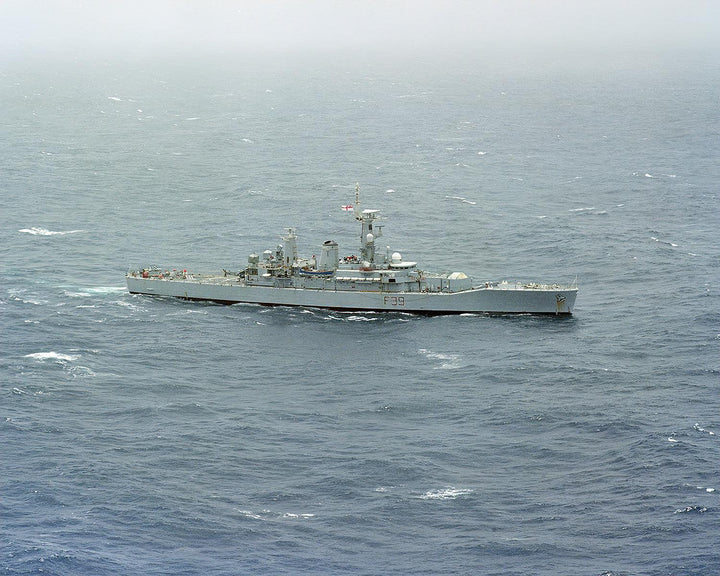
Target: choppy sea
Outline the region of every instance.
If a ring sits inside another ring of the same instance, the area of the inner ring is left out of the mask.
[[[142,62],[99,60],[9,62],[0,69],[0,462],[0,574],[152,574],[704,575],[720,573],[720,162],[720,67],[712,57],[632,58],[564,65],[562,58],[503,64],[475,58],[410,60],[291,58],[268,60],[182,58]],[[572,318],[473,315],[426,317],[398,314],[343,314],[319,310],[216,305],[129,295],[123,281],[127,269],[147,265],[202,271],[242,269],[250,252],[274,248],[287,226],[298,229],[300,253],[313,254],[325,239],[338,240],[343,254],[357,252],[355,221],[339,207],[352,202],[358,181],[364,208],[379,208],[387,218],[382,242],[431,271],[463,271],[479,280],[578,282],[580,290]]]

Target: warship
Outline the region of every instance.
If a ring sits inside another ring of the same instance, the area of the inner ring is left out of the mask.
[[[185,269],[165,269],[155,266],[129,271],[126,276],[128,290],[132,294],[172,297],[230,304],[243,303],[272,306],[294,306],[349,311],[395,311],[420,314],[455,314],[462,313],[571,315],[578,290],[576,281],[569,285],[498,281],[490,281],[477,284],[463,272],[432,273],[419,268],[417,262],[404,260],[401,253],[377,250],[376,241],[382,234],[382,218],[379,210],[361,208],[357,189],[354,205],[343,206],[344,210],[352,211],[361,228],[359,253],[341,257],[337,242],[329,239],[322,244],[319,257],[298,257],[296,230],[290,227],[275,249],[249,255],[246,268],[238,272],[193,273]]]

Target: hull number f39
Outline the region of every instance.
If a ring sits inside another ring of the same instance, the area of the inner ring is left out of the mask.
[[[404,307],[405,305],[405,300],[404,296],[393,296],[385,295],[383,298],[383,302],[385,306],[389,306]]]

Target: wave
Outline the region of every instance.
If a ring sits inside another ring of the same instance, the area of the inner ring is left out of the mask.
[[[632,176],[641,176],[645,178],[652,179],[658,178],[659,177],[655,175],[647,172],[643,173],[638,172],[634,172]],[[676,174],[665,173],[662,173],[658,176],[662,177],[669,178],[677,178]]]
[[[700,506],[688,506],[681,509],[676,509],[674,513],[676,514],[685,513],[694,513],[701,514],[707,512],[707,508]]]
[[[69,297],[76,298],[85,298],[98,295],[104,295],[121,293],[127,290],[123,287],[83,287],[76,290],[65,290],[64,294]]]
[[[694,489],[700,490],[707,493],[713,493],[717,490],[716,489],[712,487],[708,487],[697,485],[688,484],[684,484],[685,487],[696,488]]]
[[[53,231],[38,227],[34,227],[30,228],[24,228],[17,231],[33,235],[46,236],[65,235],[79,233],[84,232],[84,230],[57,231]]]
[[[268,509],[264,509],[259,512],[255,512],[250,510],[246,510],[236,509],[236,512],[248,519],[259,520],[299,519],[310,519],[315,517],[315,514],[311,513],[275,512]]]
[[[700,425],[699,423],[695,423],[693,427],[694,430],[701,432],[706,433],[711,436],[714,436],[715,434],[713,431],[707,430],[701,426]]]
[[[89,292],[78,292],[64,291],[65,296],[71,297],[72,298],[89,297],[91,296]]]
[[[76,360],[81,356],[75,355],[64,354],[52,351],[48,352],[40,352],[28,354],[23,357],[27,358],[31,358],[40,361],[50,360],[65,361],[72,361]]]
[[[447,487],[442,489],[430,490],[419,496],[420,499],[427,500],[453,500],[459,497],[468,495],[474,492],[472,489],[458,489],[454,487]]]
[[[588,214],[593,215],[607,215],[609,211],[602,209],[604,210],[599,210],[594,206],[590,207],[586,207],[571,209],[567,211],[573,213],[580,215],[584,215]]]
[[[449,354],[437,353],[427,349],[420,349],[417,351],[428,359],[441,361],[440,365],[435,367],[434,369],[456,369],[460,367],[460,356],[456,354]]]
[[[657,237],[651,236],[651,240],[652,240],[659,243],[668,245],[672,247],[678,247],[678,245],[674,243],[671,242],[658,239]]]
[[[24,304],[29,304],[39,306],[43,305],[48,304],[48,300],[42,300],[27,298],[29,299],[22,298],[18,296],[13,296],[9,299],[20,302]]]
[[[464,197],[456,196],[447,196],[446,194],[445,198],[449,199],[458,200],[464,203],[472,205],[476,205],[476,202],[474,201],[469,200]]]
[[[95,294],[102,294],[119,293],[124,292],[127,290],[125,286],[100,286],[96,287],[91,287],[86,289],[87,292]]]
[[[75,378],[80,378],[93,377],[97,374],[90,368],[86,366],[73,366],[68,368],[68,372]]]

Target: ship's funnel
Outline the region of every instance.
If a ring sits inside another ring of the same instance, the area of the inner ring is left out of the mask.
[[[251,253],[248,258],[248,271],[252,274],[258,274],[259,256],[255,253]]]
[[[338,245],[335,241],[329,240],[323,243],[321,254],[318,266],[318,271],[334,271],[338,269],[339,253]]]

